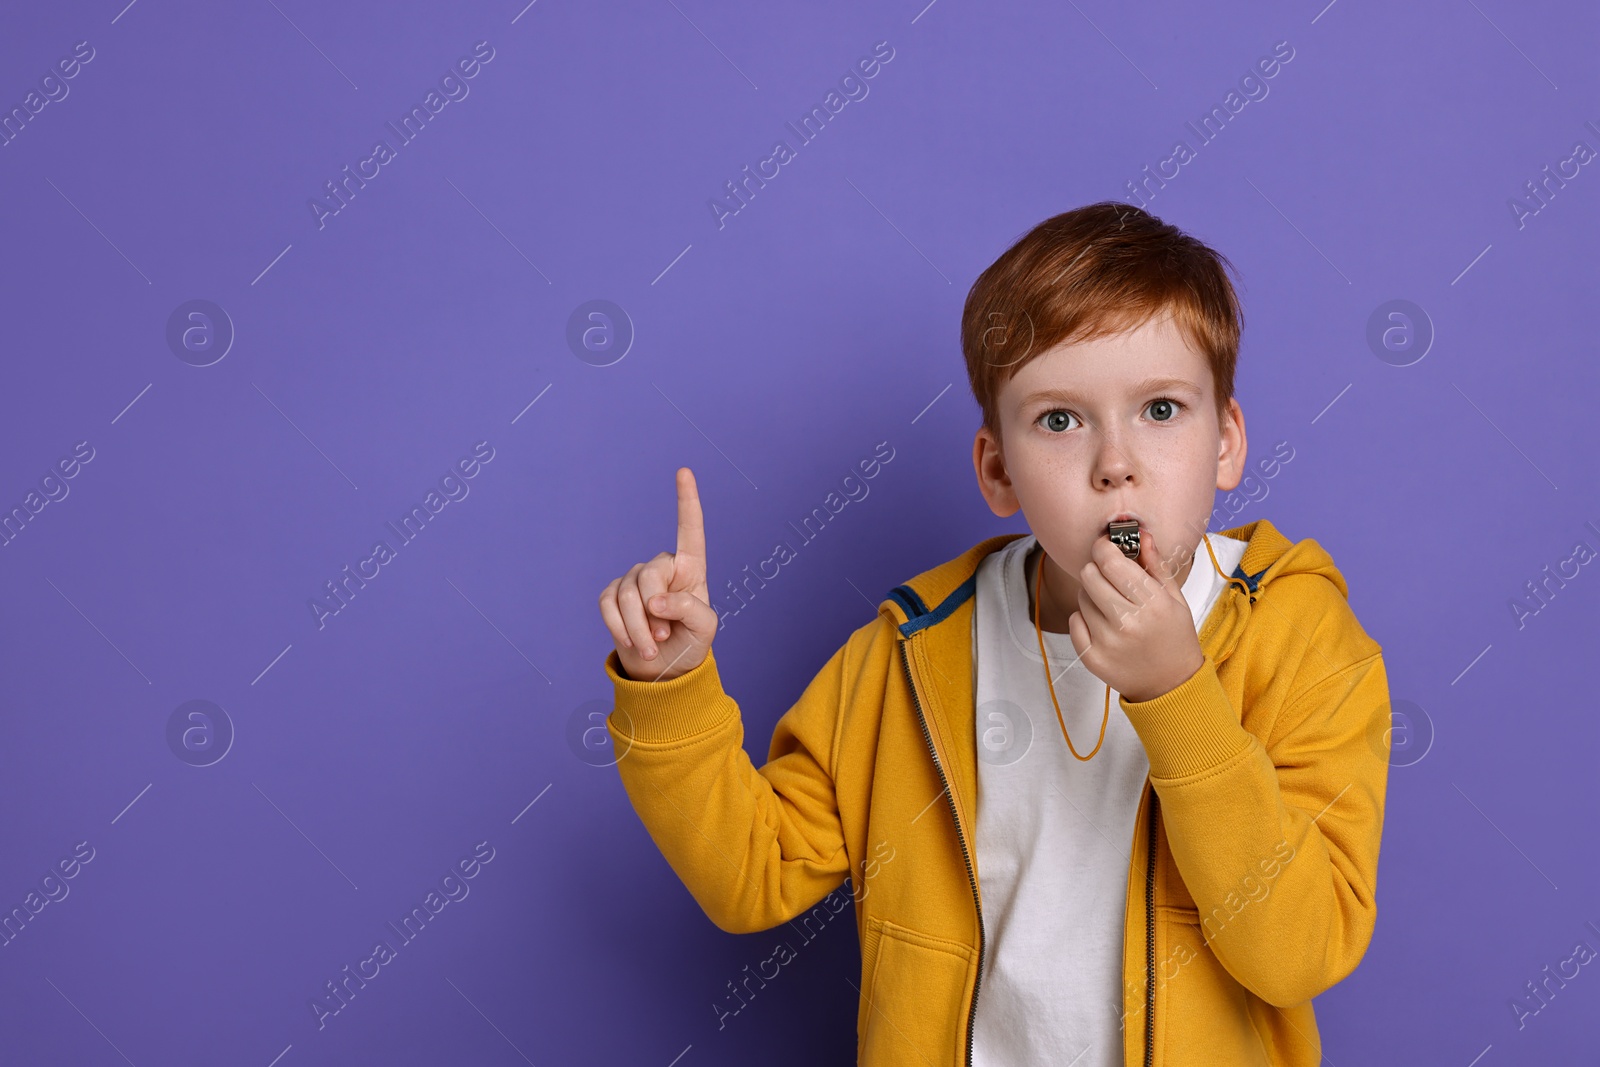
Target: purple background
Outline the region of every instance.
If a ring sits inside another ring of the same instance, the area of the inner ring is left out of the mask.
[[[1295,456],[1219,529],[1261,517],[1332,552],[1366,630],[1384,646],[1395,706],[1408,715],[1390,775],[1376,936],[1359,970],[1316,1002],[1329,1063],[1547,1063],[1593,1053],[1600,975],[1589,965],[1519,1031],[1509,1001],[1583,942],[1600,949],[1593,665],[1600,577],[1587,565],[1519,628],[1509,603],[1583,541],[1600,548],[1594,351],[1598,168],[1590,163],[1520,227],[1507,202],[1581,140],[1600,149],[1599,14],[1588,4],[1118,4],[710,4],[193,2],[9,5],[0,22],[0,109],[9,112],[82,39],[95,56],[1,151],[0,509],[9,513],[80,440],[95,456],[0,552],[4,739],[0,781],[0,912],[16,908],[81,840],[95,855],[0,953],[0,1062],[75,1064],[807,1064],[850,1060],[859,955],[844,915],[721,1031],[711,1006],[778,935],[727,936],[711,926],[652,845],[611,768],[586,763],[571,724],[609,696],[598,591],[632,563],[673,547],[673,469],[692,466],[705,504],[713,589],[762,558],[882,440],[895,459],[717,638],[718,657],[760,763],[777,716],[890,587],[1004,529],[976,492],[969,453],[977,420],[956,341],[961,303],[974,276],[1036,221],[1126,189],[1281,40],[1295,57],[1148,205],[1237,264],[1247,317],[1237,383],[1255,462],[1284,440]],[[469,487],[320,629],[307,604],[481,440],[496,450]],[[469,888],[320,1030],[309,1003],[482,840],[496,851]],[[495,50],[467,87],[320,229],[308,204],[483,39]],[[192,298],[220,305],[237,334],[224,359],[196,368],[167,345],[167,319]],[[166,740],[173,710],[196,698],[222,707],[237,734],[220,762],[187,766]],[[1422,360],[1395,367],[1367,345],[1368,317],[1397,297],[1420,305],[1437,336]],[[637,334],[624,359],[582,361],[565,341],[569,315],[593,298],[620,305]],[[810,145],[786,130],[881,40],[895,55]],[[720,228],[707,202],[781,137],[797,155]]]

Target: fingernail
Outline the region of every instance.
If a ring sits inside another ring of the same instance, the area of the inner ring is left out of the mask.
[[[658,628],[655,633],[655,636],[660,640],[665,640],[668,636],[668,631],[664,628]]]
[[[664,597],[656,596],[651,599],[650,606],[653,610],[660,611],[664,606],[665,602]]]
[[[656,654],[656,650],[652,648],[644,651],[643,654],[643,658],[648,659],[654,658]]]

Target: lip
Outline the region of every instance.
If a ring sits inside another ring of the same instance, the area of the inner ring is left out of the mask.
[[[1142,521],[1136,514],[1129,512],[1120,512],[1106,520],[1110,522],[1135,521],[1143,525]]]

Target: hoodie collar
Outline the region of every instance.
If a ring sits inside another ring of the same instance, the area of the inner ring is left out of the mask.
[[[1205,622],[1200,635],[1202,642],[1216,634],[1222,638],[1215,657],[1220,664],[1237,640],[1254,598],[1273,579],[1289,573],[1318,573],[1329,579],[1343,596],[1348,596],[1347,584],[1327,553],[1313,538],[1292,542],[1265,518],[1220,531],[1220,535],[1247,542],[1247,548],[1229,579],[1230,589],[1239,591],[1239,596],[1222,595]],[[974,599],[977,568],[985,556],[1027,533],[1006,533],[985,539],[954,558],[921,573],[891,590],[879,609],[888,612],[904,640],[949,619]]]

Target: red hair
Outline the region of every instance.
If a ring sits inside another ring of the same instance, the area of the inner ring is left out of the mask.
[[[1234,375],[1244,314],[1227,273],[1234,266],[1218,252],[1140,208],[1117,201],[1102,201],[1051,217],[1032,228],[978,276],[966,297],[961,324],[961,342],[973,394],[982,410],[984,424],[999,441],[998,395],[1002,385],[1030,360],[1062,342],[1081,343],[1133,329],[1169,310],[1184,338],[1209,362],[1220,421],[1234,392]]]

